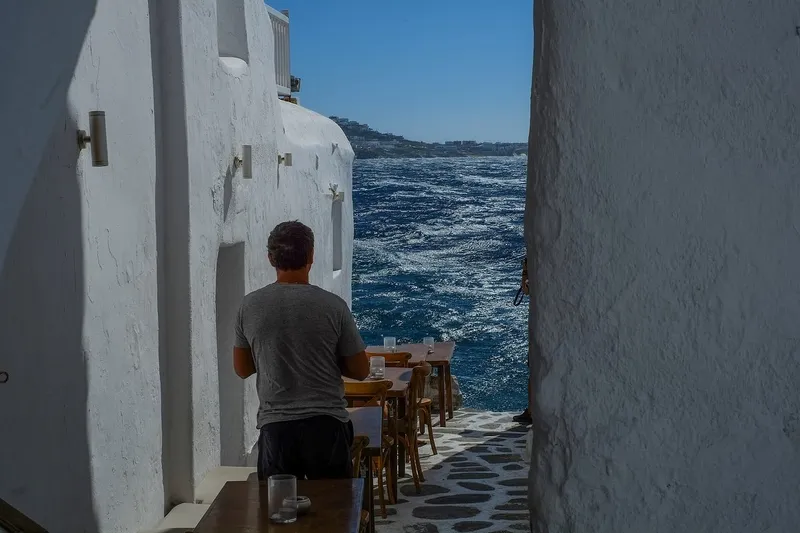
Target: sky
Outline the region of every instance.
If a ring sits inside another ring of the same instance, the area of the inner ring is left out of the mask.
[[[379,131],[402,135],[409,139],[431,142],[466,140],[501,142],[526,142],[528,137],[533,45],[533,0],[267,0],[271,8],[290,10],[291,72],[303,80],[298,96],[301,105],[327,116],[334,115],[365,123]]]

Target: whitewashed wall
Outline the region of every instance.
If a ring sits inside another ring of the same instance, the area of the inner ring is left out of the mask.
[[[534,287],[531,310],[536,442],[530,488],[535,532],[796,531],[800,522],[800,333],[800,164],[798,114],[800,4],[787,0],[752,3],[712,1],[690,3],[617,0],[606,2],[536,0],[535,61],[527,229]]]
[[[0,365],[10,373],[10,381],[0,387],[1,462],[0,495],[52,531],[127,531],[135,524],[156,518],[163,509],[161,459],[155,205],[155,162],[153,98],[146,1],[99,2],[75,68],[63,73],[69,88],[66,102],[62,99],[55,127],[40,123],[50,137],[28,195],[23,201],[0,277]],[[109,167],[91,167],[91,150],[77,151],[76,129],[88,129],[88,112],[97,109],[106,111]],[[15,68],[32,68],[23,57]],[[5,81],[19,79],[13,72]]]
[[[257,406],[254,379],[243,382],[233,376],[230,342],[233,316],[242,295],[275,279],[266,257],[267,235],[278,222],[296,218],[309,224],[318,236],[312,281],[350,300],[353,224],[350,192],[353,151],[339,127],[321,115],[278,101],[274,81],[271,23],[260,0],[219,1],[225,23],[217,25],[218,5],[212,0],[99,0],[91,25],[69,85],[68,104],[57,106],[56,126],[41,118],[34,134],[50,139],[41,158],[33,150],[26,156],[39,163],[28,198],[2,199],[20,214],[18,224],[1,219],[10,243],[0,276],[0,369],[9,371],[12,380],[0,387],[0,426],[15,438],[0,438],[0,495],[52,531],[133,531],[154,525],[168,504],[193,500],[194,487],[211,468],[220,464],[244,464],[256,440],[255,417]],[[106,110],[110,165],[104,168],[91,168],[91,151],[77,152],[76,129],[87,129],[89,110]],[[339,273],[332,270],[331,198],[326,194],[331,181],[343,189],[343,263]],[[253,179],[247,180],[232,165],[243,144],[253,145]],[[293,167],[278,166],[278,152],[292,152]],[[219,57],[220,40],[227,53],[243,57],[243,62]],[[30,105],[21,91],[10,96],[21,106]],[[8,75],[30,67],[25,61],[17,61]]]

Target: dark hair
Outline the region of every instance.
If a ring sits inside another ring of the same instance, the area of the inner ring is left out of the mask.
[[[273,266],[279,270],[288,271],[301,269],[307,265],[314,247],[314,235],[312,229],[298,221],[290,221],[278,224],[271,232],[268,241],[268,255]]]

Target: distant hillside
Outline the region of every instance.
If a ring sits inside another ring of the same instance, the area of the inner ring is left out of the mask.
[[[445,143],[429,143],[408,140],[401,136],[375,131],[367,125],[344,118],[333,116],[329,117],[340,126],[350,141],[358,158],[366,159],[373,158],[421,158],[444,157],[489,156],[510,156],[523,154],[527,153],[527,143],[479,143],[475,141],[449,141]]]

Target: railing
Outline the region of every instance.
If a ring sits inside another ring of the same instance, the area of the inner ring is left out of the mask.
[[[15,533],[47,533],[47,531],[38,524],[24,515],[4,500],[0,499],[0,532]]]
[[[278,11],[266,5],[271,20],[274,39],[274,50],[276,82],[279,95],[284,96],[291,96],[291,89],[290,51],[289,30],[289,22],[288,11]]]

